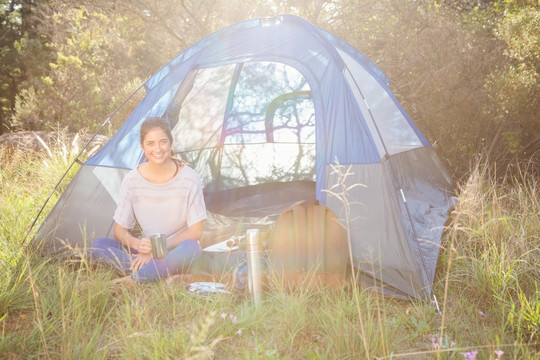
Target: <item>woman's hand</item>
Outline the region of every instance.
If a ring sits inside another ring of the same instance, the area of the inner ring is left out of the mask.
[[[140,254],[150,254],[152,250],[151,242],[150,239],[146,238],[142,238],[139,244],[139,248],[137,249]]]
[[[141,253],[133,255],[134,259],[131,264],[131,271],[134,272],[138,271],[142,266],[146,265],[149,261],[153,259],[153,257],[151,253]]]

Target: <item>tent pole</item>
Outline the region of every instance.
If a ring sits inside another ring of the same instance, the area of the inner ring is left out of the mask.
[[[80,157],[89,145],[95,138],[105,125],[109,123],[112,117],[142,88],[144,87],[144,83],[143,83],[116,108],[99,127],[85,144],[75,158],[70,164],[67,169],[56,184],[44,202],[33,221],[28,229],[26,234],[24,238],[21,243],[21,246],[24,246],[32,230],[43,211],[49,201],[73,166],[76,162],[81,163],[79,159]]]

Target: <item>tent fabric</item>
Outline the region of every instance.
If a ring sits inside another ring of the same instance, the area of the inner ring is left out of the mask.
[[[336,165],[329,165],[327,171],[330,177],[329,182],[339,185],[325,192],[327,206],[335,210],[342,221],[347,224],[352,234],[352,251],[356,268],[372,281],[384,287],[388,295],[400,296],[400,292],[411,293],[415,289],[429,290],[426,284],[433,283],[443,229],[448,215],[448,208],[454,204],[450,191],[453,187],[453,183],[431,147],[424,147],[402,153],[379,164],[353,165],[341,165],[336,173]],[[347,199],[355,199],[348,204],[344,204],[338,196],[354,184],[358,185],[347,191]],[[403,191],[408,211],[402,198],[401,191]],[[410,289],[404,290],[410,285]]]
[[[116,208],[117,198],[119,193],[121,180],[128,171],[124,169],[91,166],[83,165],[71,181],[37,232],[36,243],[45,254],[58,254],[67,250],[78,252],[88,246],[85,239],[96,239],[102,237],[113,237],[113,225],[112,216]]]
[[[191,163],[202,179],[209,209],[236,209],[234,220],[243,216],[255,220],[261,209],[271,209],[275,212],[289,207],[287,201],[301,197],[314,197],[334,211],[343,223],[349,226],[353,263],[362,281],[392,296],[423,298],[430,296],[443,228],[453,202],[451,194],[455,186],[430,144],[390,90],[389,80],[379,68],[364,55],[340,38],[295,16],[283,15],[273,18],[253,19],[231,25],[208,36],[182,52],[159,70],[145,84],[146,95],[107,144],[84,164],[56,205],[38,233],[38,240],[50,246],[51,252],[61,251],[61,244],[83,247],[93,236],[111,236],[112,221],[119,185],[125,173],[145,160],[138,141],[141,122],[151,116],[164,116],[171,124],[176,154]],[[271,189],[297,195],[273,198],[278,202],[256,194]],[[297,185],[314,184],[314,190],[298,191]],[[274,213],[265,220],[274,219],[280,213]],[[294,188],[283,184],[296,184]]]

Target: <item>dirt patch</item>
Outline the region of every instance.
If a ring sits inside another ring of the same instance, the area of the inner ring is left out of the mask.
[[[21,332],[25,330],[33,327],[32,313],[15,313],[6,316],[0,323],[0,327],[3,333],[8,334],[13,334]]]

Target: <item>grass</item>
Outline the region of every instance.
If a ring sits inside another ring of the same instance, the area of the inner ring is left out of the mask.
[[[161,282],[129,288],[111,288],[110,281],[115,275],[107,270],[91,268],[83,262],[77,266],[40,257],[21,244],[39,208],[76,153],[76,144],[70,147],[60,147],[38,154],[0,152],[1,201],[0,236],[0,273],[4,274],[0,281],[0,357],[13,359],[40,358],[144,359],[153,358],[212,359],[464,359],[535,359],[540,349],[540,303],[539,298],[540,260],[540,197],[537,179],[525,176],[498,180],[479,162],[461,188],[460,201],[445,234],[436,276],[435,289],[443,315],[437,314],[433,304],[385,298],[357,287],[335,288],[308,280],[291,289],[279,281],[271,281],[260,306],[255,306],[245,294],[238,294],[201,298],[188,293],[181,284]]]

